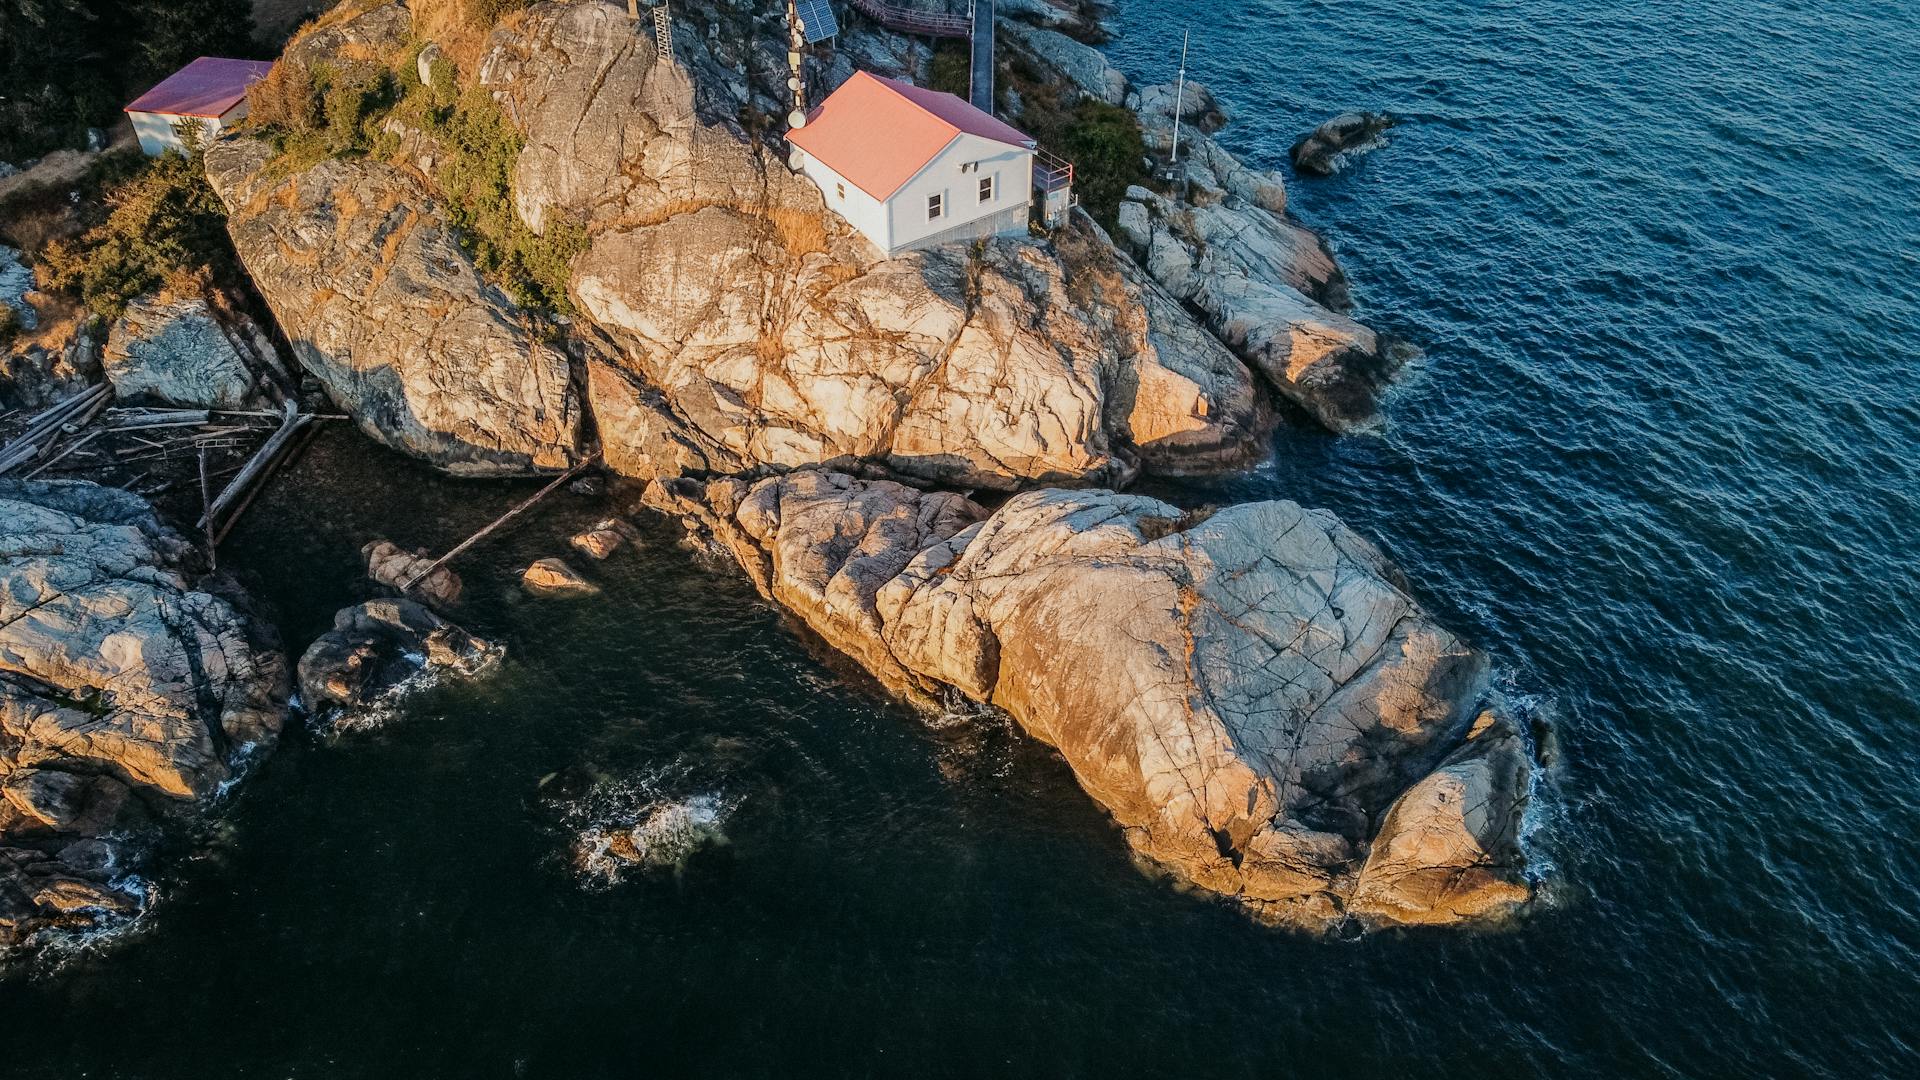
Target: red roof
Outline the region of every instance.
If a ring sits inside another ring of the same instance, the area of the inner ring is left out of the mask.
[[[273,66],[272,62],[212,57],[200,57],[166,79],[125,107],[125,111],[212,118],[219,118],[241,101],[252,84],[264,78]]]
[[[873,197],[885,201],[963,132],[1029,150],[1035,145],[1028,136],[955,96],[859,71],[809,114],[807,125],[789,132],[788,140]]]

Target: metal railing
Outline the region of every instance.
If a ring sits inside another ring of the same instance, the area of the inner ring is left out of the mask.
[[[971,17],[947,13],[931,12],[873,0],[848,0],[853,7],[887,28],[900,32],[950,38],[970,38],[972,31]]]
[[[1036,190],[1044,192],[1053,192],[1072,186],[1074,167],[1072,163],[1043,149],[1036,148],[1033,170],[1033,184]]]

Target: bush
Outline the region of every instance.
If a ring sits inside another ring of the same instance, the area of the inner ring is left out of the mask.
[[[18,311],[11,305],[0,303],[0,347],[5,347],[11,344],[19,335],[23,328]]]
[[[468,0],[466,11],[468,24],[480,30],[491,29],[509,14],[529,6],[532,0]]]
[[[936,46],[929,63],[928,74],[928,84],[930,88],[964,97],[969,96],[971,80],[971,53],[966,43],[954,41],[940,41]]]
[[[306,66],[289,59],[284,59],[274,65],[266,77],[253,85],[248,94],[250,123],[294,135],[308,134],[318,129],[322,120],[320,96],[312,75]]]
[[[586,248],[587,236],[582,224],[551,214],[544,235],[533,232],[520,220],[513,203],[512,172],[524,142],[489,94],[476,88],[464,94],[446,114],[437,131],[447,158],[436,171],[436,180],[447,202],[452,223],[460,230],[463,244],[481,270],[500,279],[510,295],[521,305],[567,313],[573,310],[565,292],[572,258]]]
[[[226,231],[224,211],[205,179],[197,153],[193,158],[170,152],[162,157],[142,162],[129,176],[110,184],[103,199],[110,209],[105,219],[75,239],[50,243],[39,255],[42,287],[76,296],[93,312],[108,319],[117,317],[129,301],[185,274],[222,281],[234,275],[236,264]]]
[[[1147,152],[1137,119],[1128,109],[1088,100],[1077,106],[1070,115],[1060,144],[1062,154],[1074,163],[1074,186],[1083,207],[1110,232],[1115,226],[1118,208],[1127,187],[1148,182],[1145,164]]]

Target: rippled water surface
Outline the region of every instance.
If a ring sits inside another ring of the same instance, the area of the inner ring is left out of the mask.
[[[1327,944],[1276,933],[1142,876],[1060,763],[990,720],[933,730],[804,646],[737,578],[700,570],[654,521],[643,554],[607,565],[598,602],[522,600],[508,575],[597,511],[573,495],[468,563],[473,628],[508,642],[509,661],[487,682],[426,692],[379,730],[291,739],[229,807],[215,853],[169,877],[164,901],[135,938],[47,973],[0,981],[0,1075],[31,1077],[412,1077],[721,1075],[1374,1076],[1912,1076],[1920,1066],[1920,792],[1917,550],[1920,309],[1920,18],[1896,3],[1124,2],[1115,56],[1140,82],[1170,78],[1180,27],[1195,28],[1193,69],[1237,114],[1223,141],[1270,166],[1299,132],[1347,107],[1388,108],[1409,121],[1334,179],[1293,184],[1293,210],[1338,246],[1366,319],[1424,343],[1430,357],[1395,395],[1377,438],[1282,433],[1277,466],[1221,485],[1169,488],[1182,501],[1283,496],[1334,509],[1393,553],[1434,610],[1495,654],[1512,687],[1555,718],[1558,745],[1535,843],[1554,871],[1545,908],[1501,934],[1405,933]],[[521,493],[431,478],[336,431],[255,511],[235,551],[302,643],[352,596],[353,548],[374,534],[441,548]],[[670,868],[587,888],[568,865],[571,823],[541,805],[542,777],[584,767],[661,800],[714,799],[725,835]]]

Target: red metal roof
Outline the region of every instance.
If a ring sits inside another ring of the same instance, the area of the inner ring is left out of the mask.
[[[242,100],[249,86],[265,77],[272,67],[272,62],[212,57],[200,57],[166,79],[125,107],[125,111],[211,118],[221,117]]]
[[[788,140],[873,197],[885,201],[951,143],[962,132],[1030,150],[1035,144],[1029,137],[956,96],[862,72],[858,72],[809,114],[808,124],[789,133]]]

